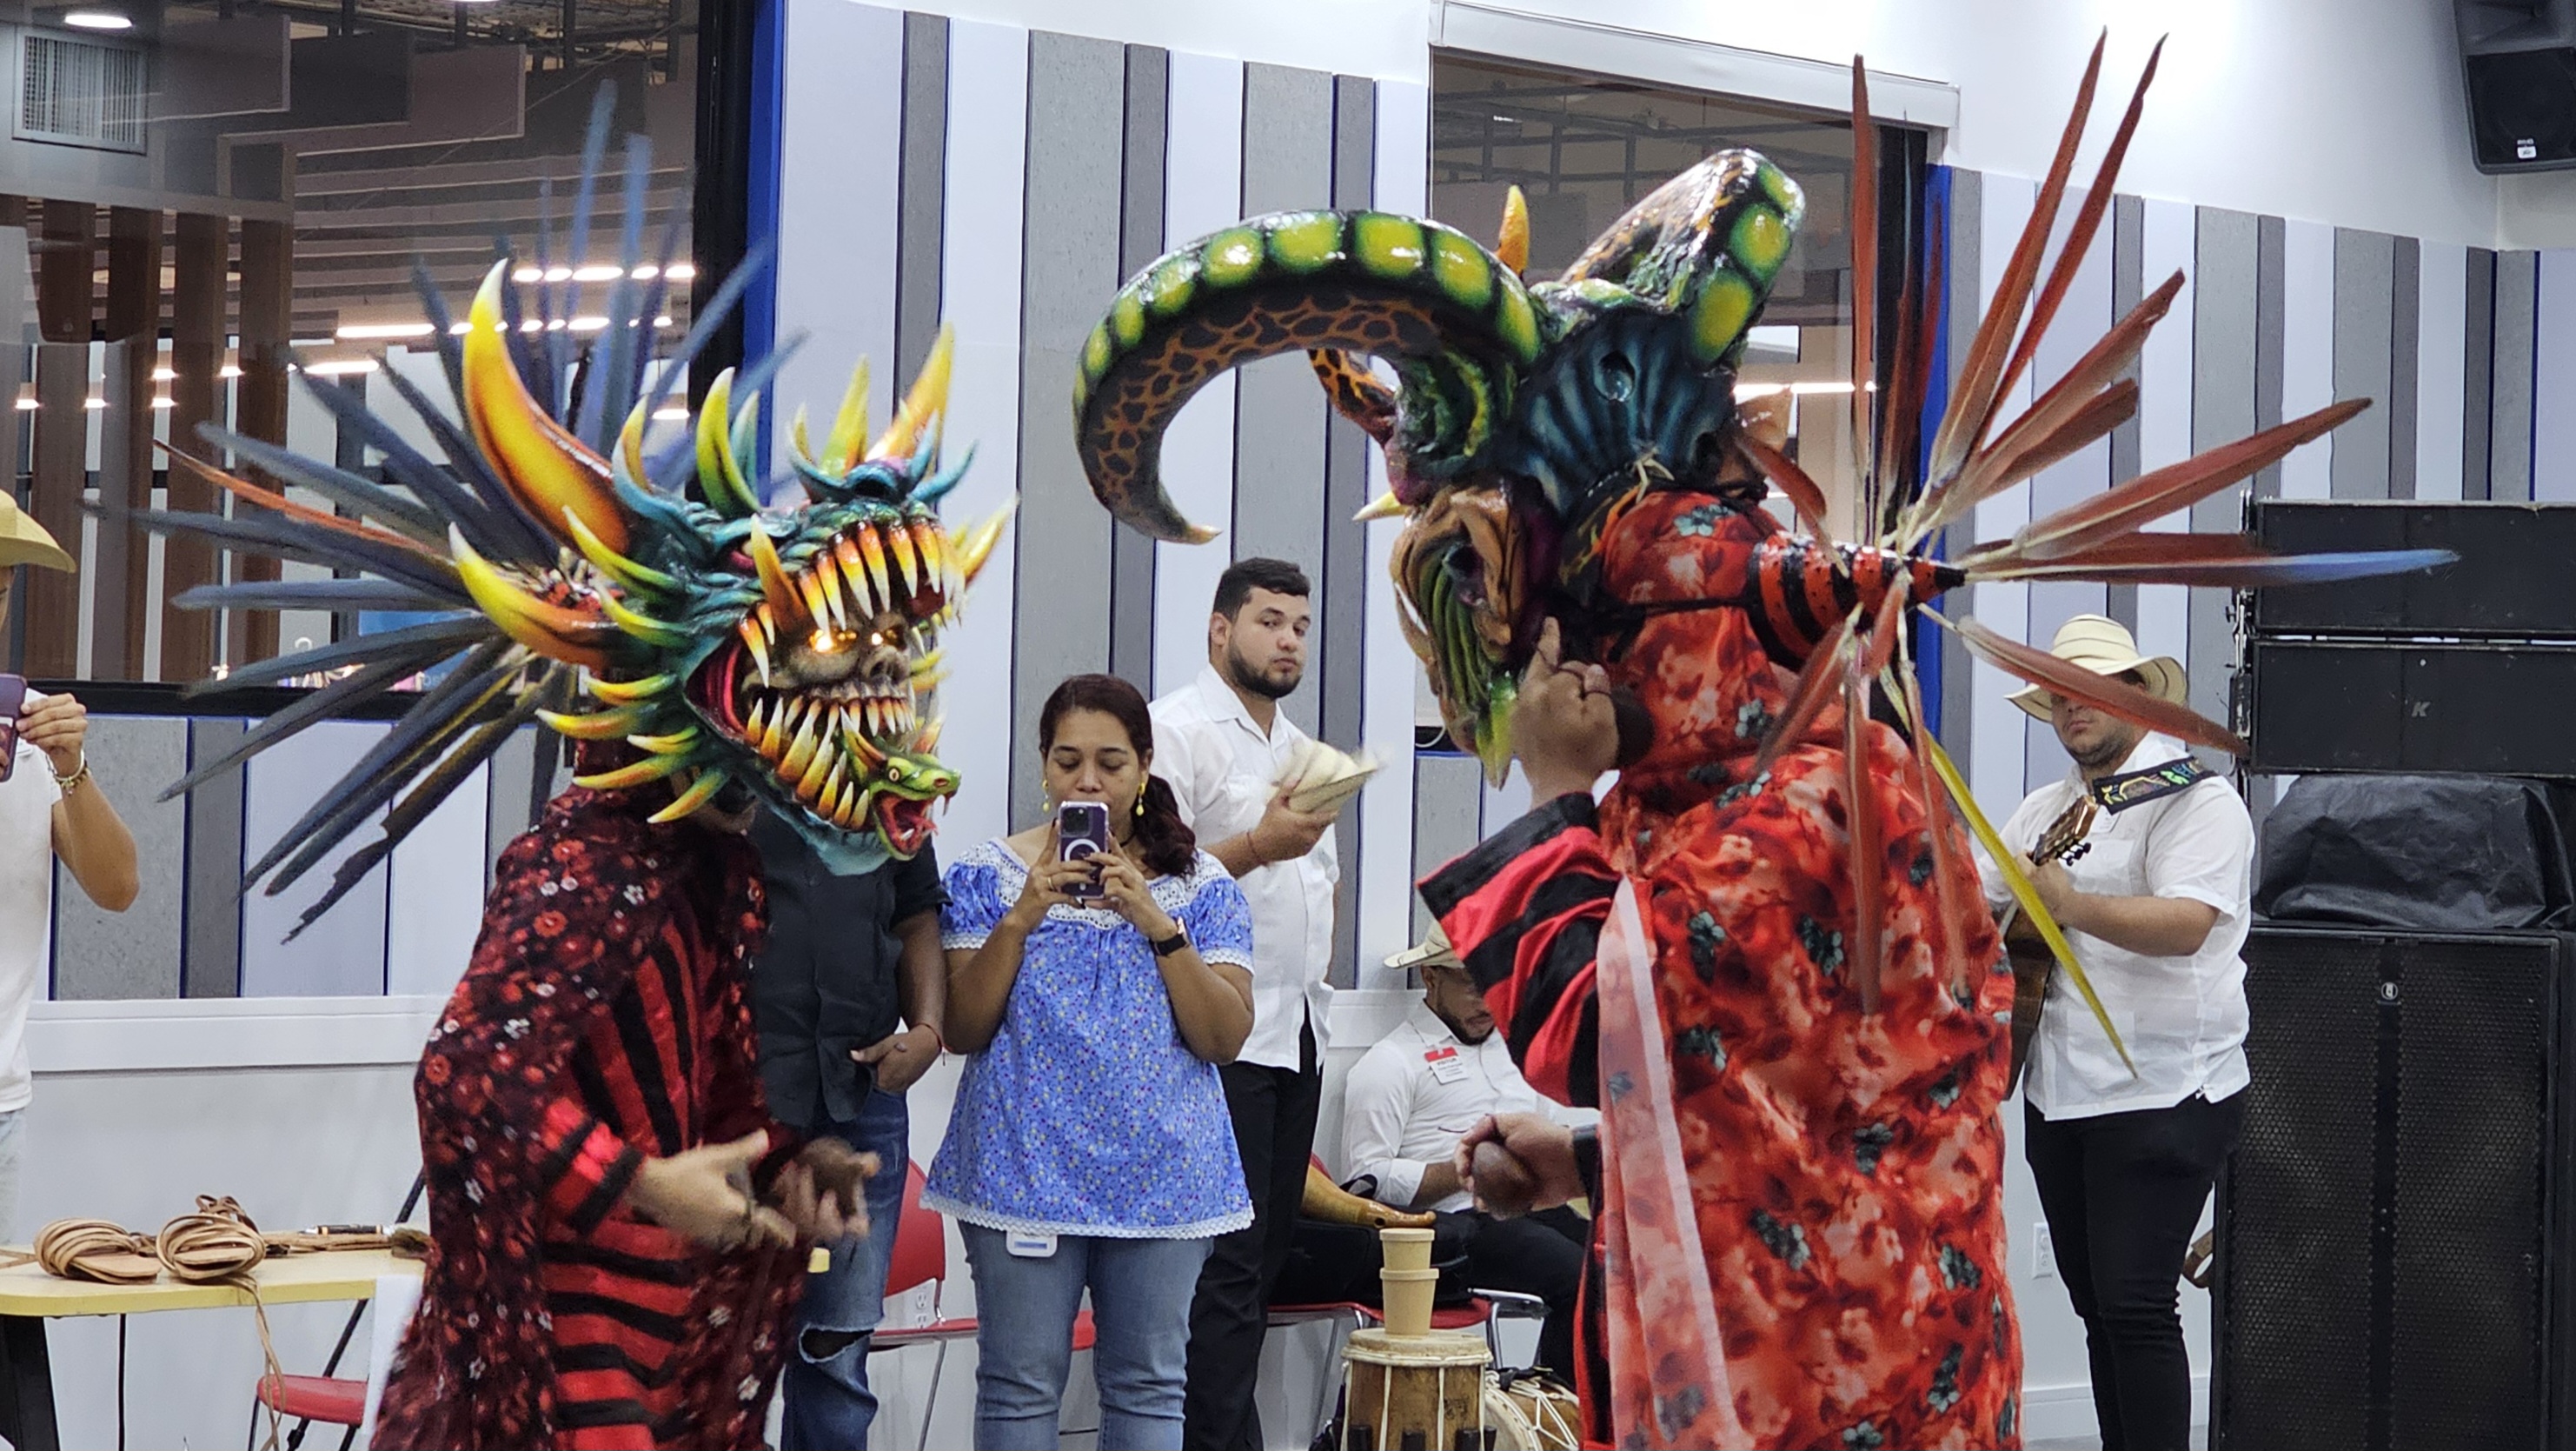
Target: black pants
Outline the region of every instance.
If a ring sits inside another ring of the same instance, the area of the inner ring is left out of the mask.
[[[1559,1208],[1517,1219],[1497,1219],[1478,1212],[1468,1244],[1463,1276],[1471,1287],[1516,1291],[1541,1297],[1548,1305],[1537,1348],[1537,1363],[1571,1384],[1574,1373],[1574,1336],[1577,1301],[1583,1277],[1589,1224],[1570,1210]]]
[[[1255,1217],[1250,1227],[1218,1238],[1202,1271],[1192,1308],[1184,1412],[1184,1446],[1191,1451],[1256,1451],[1262,1446],[1255,1391],[1271,1293],[1289,1253],[1312,1147],[1323,1086],[1311,1026],[1301,1032],[1301,1069],[1237,1063],[1220,1069]]]
[[[2241,1091],[2216,1104],[2196,1095],[2171,1108],[2050,1121],[2026,1104],[2026,1151],[2053,1243],[2055,1261],[2075,1310],[2086,1326],[2092,1388],[2104,1451],[2187,1451],[2190,1419],[2190,1374],[2178,1309],[2178,1284],[2189,1242],[2222,1161],[2241,1125],[2245,1096]]]

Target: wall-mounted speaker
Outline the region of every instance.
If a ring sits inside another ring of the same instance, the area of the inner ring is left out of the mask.
[[[2576,167],[2576,0],[2453,0],[2472,126],[2474,161],[2480,172],[2495,174]]]

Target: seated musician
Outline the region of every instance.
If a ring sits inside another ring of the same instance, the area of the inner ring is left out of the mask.
[[[1538,1364],[1570,1376],[1575,1308],[1588,1229],[1578,1214],[1561,1207],[1523,1218],[1501,1219],[1474,1209],[1451,1161],[1461,1136],[1490,1115],[1539,1112],[1546,1107],[1521,1076],[1478,988],[1436,924],[1424,942],[1387,960],[1389,968],[1417,968],[1424,986],[1423,1000],[1351,1069],[1345,1093],[1343,1151],[1350,1173],[1346,1186],[1399,1210],[1437,1212],[1441,1254],[1464,1254],[1459,1273],[1468,1285],[1537,1295],[1549,1306],[1538,1346]]]

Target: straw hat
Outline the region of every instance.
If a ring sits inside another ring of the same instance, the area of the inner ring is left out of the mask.
[[[2187,701],[2188,681],[2181,663],[2169,656],[2147,657],[2141,655],[2131,631],[2106,616],[2079,613],[2060,626],[2050,650],[2056,657],[2108,678],[2135,671],[2148,693],[2178,705]],[[2009,699],[2027,713],[2044,721],[2052,718],[2052,693],[2034,684],[2012,694]]]
[[[0,570],[24,564],[75,573],[77,567],[71,557],[64,552],[45,528],[23,512],[5,489],[0,489]]]
[[[1426,967],[1441,967],[1463,970],[1464,965],[1454,952],[1441,926],[1435,922],[1422,941],[1383,960],[1387,969],[1400,971]]]

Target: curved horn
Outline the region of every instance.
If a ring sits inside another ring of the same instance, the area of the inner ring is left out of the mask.
[[[1739,351],[1789,252],[1804,211],[1804,197],[1795,182],[1756,152],[1733,150],[1716,153],[1658,187],[1591,244],[1562,276],[1559,286],[1579,297],[1610,289],[1667,314],[1688,314],[1691,356],[1704,367],[1731,360]]]
[[[569,509],[607,548],[623,554],[629,541],[629,519],[615,496],[611,466],[550,416],[528,391],[511,356],[500,297],[510,262],[506,258],[494,264],[476,293],[462,347],[461,407],[474,442],[534,520],[568,546],[576,542],[555,523]]]
[[[1403,376],[1406,406],[1397,444],[1415,473],[1436,477],[1464,466],[1488,441],[1520,374],[1540,355],[1542,316],[1515,272],[1465,235],[1443,225],[1371,211],[1309,211],[1257,217],[1168,253],[1130,280],[1086,343],[1074,400],[1079,451],[1095,493],[1114,515],[1158,540],[1201,543],[1215,534],[1184,519],[1161,486],[1158,464],[1161,434],[1194,391],[1228,369],[1286,351],[1344,350],[1388,358]]]

